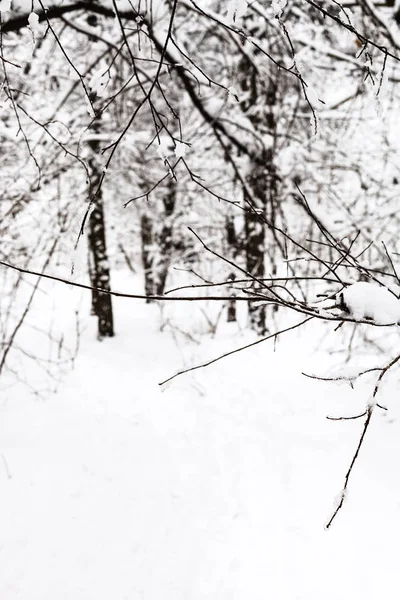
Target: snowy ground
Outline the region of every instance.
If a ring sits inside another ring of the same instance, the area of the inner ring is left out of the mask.
[[[76,365],[56,394],[40,400],[19,387],[3,390],[0,408],[0,600],[262,600],[399,599],[397,544],[400,536],[400,485],[398,463],[400,451],[398,391],[388,384],[380,401],[390,406],[387,414],[377,411],[352,477],[349,497],[329,532],[325,530],[362,428],[362,421],[332,422],[325,415],[355,414],[364,408],[372,382],[363,381],[354,388],[306,379],[300,372],[323,373],[332,357],[314,353],[318,329],[284,334],[275,352],[270,341],[173,381],[164,392],[156,384],[184,366],[195,364],[250,341],[251,335],[223,324],[219,337],[203,336],[190,314],[190,306],[179,305],[181,324],[199,344],[178,333],[159,332],[160,310],[129,299],[115,302],[118,337],[100,343],[95,340],[93,319],[84,333]],[[117,288],[127,290],[130,285],[121,281]],[[60,298],[68,296],[61,285]]]

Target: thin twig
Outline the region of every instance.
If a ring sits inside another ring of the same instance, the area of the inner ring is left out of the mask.
[[[345,477],[343,489],[342,489],[339,502],[331,517],[325,527],[328,530],[336,516],[342,507],[344,502],[345,497],[347,492],[349,479],[353,468],[358,456],[371,420],[372,412],[373,414],[374,405],[370,405],[365,414],[367,415],[365,420],[363,429],[355,452],[352,459],[348,470]]]
[[[390,255],[384,242],[383,240],[382,243],[383,246],[388,259],[393,271],[395,277],[399,285],[400,285],[400,280],[397,272],[392,259]],[[394,294],[396,297],[397,298],[396,294]]]
[[[345,477],[344,484],[340,497],[340,500],[333,514],[327,524],[325,529],[329,529],[334,519],[342,507],[344,502],[348,486],[349,479],[353,468],[364,440],[367,430],[369,426],[374,408],[377,406],[384,409],[386,408],[376,403],[371,402],[366,410],[365,414],[367,415],[359,442]],[[400,360],[400,355],[398,355],[387,364],[381,371],[372,395],[373,401],[376,396],[381,382],[386,373]]]
[[[366,415],[367,411],[365,411],[360,414],[351,416],[343,417],[335,417],[327,416],[326,418],[329,420],[335,421],[350,420],[355,420],[360,418]]]
[[[357,374],[351,376],[347,376],[326,377],[320,376],[313,374],[308,374],[302,371],[302,375],[312,379],[329,382],[342,381],[346,381],[350,382],[365,374],[376,371],[382,371],[384,368],[375,367],[360,372]]]
[[[171,381],[175,378],[179,376],[198,369],[206,367],[216,362],[234,354],[242,351],[259,344],[269,339],[274,338],[286,332],[290,331],[299,327],[315,317],[309,317],[294,325],[279,331],[257,340],[256,341],[236,349],[228,352],[213,359],[204,363],[189,368],[178,372],[165,380],[159,383],[160,387]]]
[[[172,301],[228,301],[232,300],[232,296],[193,296],[189,297],[179,296],[150,295],[138,294],[130,294],[96,287],[76,282],[56,276],[38,272],[13,265],[0,260],[0,265],[17,271],[21,273],[36,276],[58,282],[78,288],[102,293],[117,297],[130,298],[134,299]],[[247,296],[245,297],[236,297],[233,299],[240,301],[240,300],[248,302],[250,300],[259,301],[259,298],[252,298]]]

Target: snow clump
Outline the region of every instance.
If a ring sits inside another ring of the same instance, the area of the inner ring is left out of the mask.
[[[39,34],[41,31],[41,27],[39,21],[39,15],[34,12],[31,12],[28,18],[28,27],[32,32],[34,34]]]
[[[0,0],[0,12],[6,12],[10,10],[11,10],[11,0]]]
[[[228,5],[227,16],[228,20],[234,22],[238,19],[242,18],[245,14],[248,8],[248,4],[247,0],[231,0]]]
[[[363,282],[357,282],[344,289],[339,295],[342,307],[356,320],[362,320],[369,319],[380,325],[400,323],[400,302],[398,298],[386,288],[373,283]]]
[[[94,73],[90,81],[89,86],[92,92],[96,93],[97,96],[100,97],[104,96],[106,92],[106,89],[110,81],[110,75],[108,71],[101,68]]]
[[[282,16],[283,11],[287,3],[287,0],[272,0],[272,8],[274,15],[274,16],[278,18]]]

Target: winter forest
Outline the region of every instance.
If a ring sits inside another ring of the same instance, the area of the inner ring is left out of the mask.
[[[396,549],[400,531],[399,429],[400,221],[400,6],[393,0],[119,0],[0,0],[0,183],[0,600],[267,600],[398,599],[400,592]]]

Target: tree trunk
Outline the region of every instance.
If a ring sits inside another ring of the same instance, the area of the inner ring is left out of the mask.
[[[250,167],[251,173],[247,181],[248,194],[244,189],[245,210],[245,227],[246,241],[245,245],[246,269],[254,277],[260,280],[265,277],[266,225],[266,220],[273,226],[275,219],[275,210],[277,199],[277,172],[274,162],[276,127],[276,119],[274,111],[276,109],[277,93],[276,73],[271,72],[270,76],[261,82],[251,63],[244,59],[241,66],[241,86],[246,98],[242,104],[242,108],[249,120],[260,137],[265,136],[268,141],[262,148],[255,146],[255,156]],[[266,324],[266,306],[253,301],[248,303],[248,309],[250,325],[259,335],[265,335],[268,330]],[[269,243],[271,247],[271,270],[275,270],[273,249],[274,239],[272,235]],[[255,282],[254,289],[262,287]]]
[[[254,168],[249,184],[252,195],[252,206],[253,210],[246,210],[245,217],[245,242],[246,270],[255,278],[259,280],[263,279],[265,275],[264,250],[265,252],[265,226],[261,219],[265,216],[266,200],[265,189],[266,191],[266,183],[265,170],[264,166],[258,166]],[[260,305],[251,300],[248,304],[249,323],[251,328],[255,330],[259,335],[265,335],[267,330],[266,321],[265,305]],[[245,192],[246,209],[248,207],[247,201],[250,201]],[[257,290],[260,286],[255,283],[253,286]]]
[[[104,206],[102,189],[98,190],[98,186],[101,178],[101,167],[99,163],[99,141],[92,140],[88,142],[92,150],[92,154],[88,162],[90,173],[92,196],[92,211],[89,217],[89,224],[88,243],[91,256],[90,265],[91,263],[90,275],[92,287],[107,290],[111,289],[109,260],[108,259],[106,240]],[[92,311],[98,318],[98,335],[99,339],[114,336],[113,312],[112,307],[112,300],[109,294],[98,291],[92,291]]]
[[[163,294],[165,289],[165,285],[172,256],[173,242],[173,215],[176,203],[176,181],[171,177],[168,181],[168,186],[165,194],[163,198],[164,210],[164,221],[159,236],[158,243],[160,256],[157,267],[158,265],[156,280],[156,290],[159,295]]]
[[[167,188],[164,192],[163,199],[163,213],[161,217],[162,224],[157,227],[157,224],[147,211],[142,214],[141,221],[142,256],[145,278],[145,289],[146,295],[161,295],[164,293],[166,281],[171,260],[173,248],[173,215],[176,203],[176,184],[175,180],[171,178],[168,182]],[[151,298],[146,300],[151,303]]]
[[[234,262],[239,252],[238,241],[235,226],[234,220],[232,216],[228,216],[226,219],[225,230],[226,228],[226,239],[228,247],[228,252]],[[234,322],[237,320],[236,307],[236,301],[232,299],[228,302],[227,313],[227,322]],[[229,279],[234,281],[236,277],[234,272],[229,273]]]
[[[145,284],[145,292],[146,296],[151,296],[155,294],[155,285],[153,269],[153,255],[154,251],[153,234],[153,227],[152,220],[148,213],[144,212],[141,217],[141,227],[142,261],[144,270]],[[147,298],[146,302],[150,303],[152,299]]]

